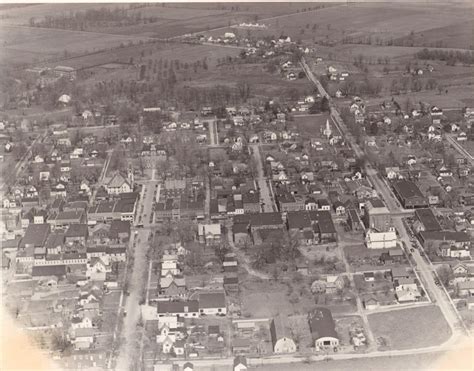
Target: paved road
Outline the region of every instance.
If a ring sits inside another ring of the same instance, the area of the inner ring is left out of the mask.
[[[418,251],[414,252],[413,257],[419,270],[420,275],[424,285],[430,293],[431,298],[436,301],[453,332],[453,336],[457,336],[461,334],[466,334],[467,332],[453,303],[443,290],[434,283],[434,278],[430,271],[430,264],[425,261],[421,256]],[[301,63],[304,70],[309,80],[313,82],[321,95],[327,97],[330,103],[331,109],[331,115],[335,123],[353,149],[357,157],[361,158],[366,154],[359,146],[345,125],[336,109],[332,104],[332,99],[319,82],[303,59]],[[398,213],[402,210],[398,202],[393,195],[393,193],[388,185],[378,177],[376,170],[369,164],[366,164],[366,170],[367,176],[384,201],[390,212]],[[404,242],[407,248],[411,245],[409,235],[402,221],[402,217],[392,217],[393,223],[399,234],[400,240]]]
[[[264,203],[262,207],[262,212],[273,212],[274,210],[273,206],[274,204],[272,200],[272,195],[270,187],[264,174],[263,165],[260,153],[260,146],[257,144],[250,145],[252,153],[257,165],[257,169],[258,175],[256,181],[260,189],[260,196]]]
[[[140,346],[137,328],[140,317],[140,303],[143,287],[145,287],[147,278],[144,274],[148,267],[146,255],[149,247],[150,228],[153,224],[153,219],[150,223],[150,218],[152,214],[154,200],[156,200],[159,193],[159,185],[157,180],[151,180],[143,183],[141,195],[138,205],[137,219],[141,218],[144,228],[138,228],[134,229],[135,238],[136,242],[133,248],[133,265],[129,271],[128,282],[128,287],[129,295],[126,302],[125,307],[126,316],[124,318],[123,330],[121,335],[122,341],[119,351],[115,369],[118,370],[130,370],[133,364],[139,360],[141,356],[139,350]],[[157,195],[154,194],[157,189]]]

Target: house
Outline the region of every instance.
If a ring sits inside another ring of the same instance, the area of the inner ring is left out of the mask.
[[[233,371],[245,371],[248,369],[247,366],[247,361],[245,357],[246,356],[239,355],[234,358],[233,365]]]
[[[400,168],[398,167],[387,167],[386,169],[385,167],[385,171],[387,179],[392,180],[401,178],[400,177]]]
[[[291,330],[289,326],[287,316],[279,315],[274,317],[271,323],[270,328],[270,332],[273,346],[273,350],[275,354],[290,353],[294,353],[297,349],[295,341],[293,340]]]
[[[224,292],[214,292],[210,293],[199,293],[199,310],[200,314],[209,315],[227,315],[226,297]]]
[[[173,316],[183,318],[195,318],[199,317],[199,302],[196,300],[191,300],[187,301],[159,301],[157,308],[158,317]]]
[[[194,371],[194,367],[192,363],[191,362],[187,362],[183,364],[183,371]]]
[[[220,223],[216,223],[212,224],[198,224],[198,236],[199,242],[208,245],[213,245],[218,243],[221,241],[222,233],[222,229]]]
[[[68,243],[72,243],[70,244],[77,242],[83,244],[81,245],[85,245],[87,240],[88,240],[89,233],[87,224],[71,224],[67,229],[65,235],[65,242]]]
[[[109,195],[118,195],[124,193],[129,193],[133,191],[133,186],[132,182],[128,179],[124,178],[120,173],[116,173],[110,180],[106,185],[106,190]]]
[[[395,230],[390,230],[383,232],[379,232],[373,229],[369,229],[366,235],[366,246],[370,249],[380,249],[393,248],[397,247],[397,236]]]
[[[72,343],[73,343],[76,350],[88,349],[91,348],[91,347],[94,342],[96,331],[96,329],[92,328],[79,328],[74,330],[72,338]]]
[[[243,354],[250,353],[251,347],[251,343],[249,339],[245,338],[235,338],[232,342],[232,348],[233,354]]]
[[[159,282],[160,290],[160,296],[163,296],[173,298],[185,297],[186,291],[186,287],[185,278],[177,277],[171,277],[169,275],[165,277],[161,277]]]
[[[335,329],[335,323],[332,317],[331,311],[328,308],[319,307],[309,313],[308,317],[309,325],[316,350],[320,350],[330,348],[337,348],[339,345],[339,339]]]
[[[458,282],[457,285],[457,291],[459,296],[462,297],[474,297],[474,281],[466,281],[462,282]]]

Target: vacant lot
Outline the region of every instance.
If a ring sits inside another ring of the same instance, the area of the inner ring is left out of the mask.
[[[247,314],[253,317],[262,318],[270,318],[275,316],[280,313],[289,315],[292,314],[307,314],[315,305],[311,294],[307,293],[302,294],[300,289],[308,285],[304,283],[291,283],[288,285],[273,281],[265,281],[252,279],[241,284],[242,314],[245,316]]]
[[[441,344],[447,340],[452,333],[439,308],[433,305],[410,309],[404,309],[381,313],[370,314],[368,317],[369,323],[376,339],[379,340],[382,338],[386,341],[386,347],[381,347],[381,350],[388,349],[406,349],[432,346]]]
[[[308,115],[303,115],[299,116],[296,114],[292,123],[291,123],[294,128],[294,130],[298,131],[303,138],[318,137],[323,137],[322,133],[326,125],[326,121],[329,120],[332,130],[336,131],[336,128],[332,125],[332,121],[327,113],[320,113],[322,114]]]

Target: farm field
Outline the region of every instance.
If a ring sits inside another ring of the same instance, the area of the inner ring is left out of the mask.
[[[263,70],[263,65],[259,64],[238,64],[236,65],[224,65],[220,67],[219,74],[213,73],[205,74],[198,78],[185,83],[191,87],[207,87],[221,85],[235,86],[239,82],[244,82],[249,84],[252,94],[256,96],[263,96],[284,97],[291,90],[296,97],[309,94],[314,90],[307,79],[299,79],[294,81],[290,81],[279,75],[273,75]],[[227,53],[221,52],[224,54],[234,52],[236,56],[240,51],[240,48],[222,48]]]
[[[448,46],[451,48],[455,48],[474,49],[474,21],[470,21],[457,23],[448,26],[431,29],[429,32],[418,32],[414,34],[414,45],[416,46],[420,45],[427,46],[436,46],[438,45],[444,47]]]
[[[59,56],[63,56],[65,52],[77,54],[81,54],[114,47],[131,42],[137,43],[141,40],[146,42],[147,38],[132,36],[124,36],[101,34],[86,32],[49,29],[42,29],[16,26],[0,25],[0,42],[2,45],[2,50],[0,54],[0,65],[15,64],[23,64],[27,61],[38,62],[47,58]]]
[[[290,15],[265,22],[268,28],[264,30],[252,31],[257,36],[286,34],[295,39],[301,39],[305,41],[314,40],[329,41],[340,40],[344,36],[355,37],[364,37],[369,35],[385,40],[394,39],[408,35],[411,31],[416,32],[425,32],[434,28],[444,27],[469,21],[471,20],[471,16],[464,6],[444,8],[433,6],[427,7],[423,5],[404,4],[401,8],[398,4],[353,3],[348,5],[340,5],[301,14]],[[313,29],[315,23],[318,28]]]
[[[32,4],[24,6],[11,6],[0,9],[0,18],[2,18],[0,24],[23,25],[27,25],[31,17],[39,20],[47,16],[56,16],[73,11],[83,11],[91,9],[109,8],[124,7],[128,7],[128,4],[109,4],[101,3],[103,4],[86,3],[76,4],[72,3],[66,4],[57,3],[53,4]]]
[[[376,339],[384,338],[387,345],[381,349],[406,349],[438,345],[448,340],[451,333],[451,331],[438,306],[432,306],[425,306],[417,308],[396,310],[388,312],[369,314],[368,317],[369,323]]]

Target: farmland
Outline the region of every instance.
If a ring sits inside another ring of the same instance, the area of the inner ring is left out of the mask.
[[[135,43],[146,40],[146,38],[131,36],[123,36],[103,34],[99,34],[87,32],[34,28],[15,26],[0,25],[0,42],[3,46],[0,61],[0,65],[17,64],[22,64],[26,61],[39,61],[48,58],[64,56],[65,52],[77,54],[83,54],[105,49],[116,47],[122,44]]]
[[[406,4],[402,7],[395,4],[385,4],[351,3],[353,4],[335,6],[304,13],[287,16],[265,21],[268,28],[264,30],[252,31],[257,36],[286,34],[295,39],[320,42],[338,41],[346,37],[356,40],[370,36],[376,39],[385,41],[404,37],[411,32],[427,34],[431,29],[449,27],[471,21],[471,15],[462,6],[441,8],[434,6],[428,8],[423,5]],[[461,43],[458,47],[469,47]]]
[[[299,96],[311,93],[312,89],[311,86],[306,79],[300,79],[293,81],[289,81],[279,75],[273,75],[265,71],[262,64],[239,64],[235,65],[224,65],[219,68],[219,74],[213,73],[205,74],[186,83],[188,86],[197,87],[206,87],[218,85],[225,85],[234,86],[239,82],[244,82],[249,84],[253,95],[257,96],[263,96],[286,97],[290,93],[295,93],[292,95]],[[239,49],[225,48],[220,48],[226,51],[220,51],[225,54],[231,52],[238,54]]]
[[[417,308],[397,310],[383,313],[370,314],[368,317],[369,323],[376,338],[381,341],[383,337],[386,346],[381,346],[381,350],[388,349],[408,349],[418,347],[425,347],[441,344],[449,338],[451,331],[440,310],[437,306],[426,306]]]

